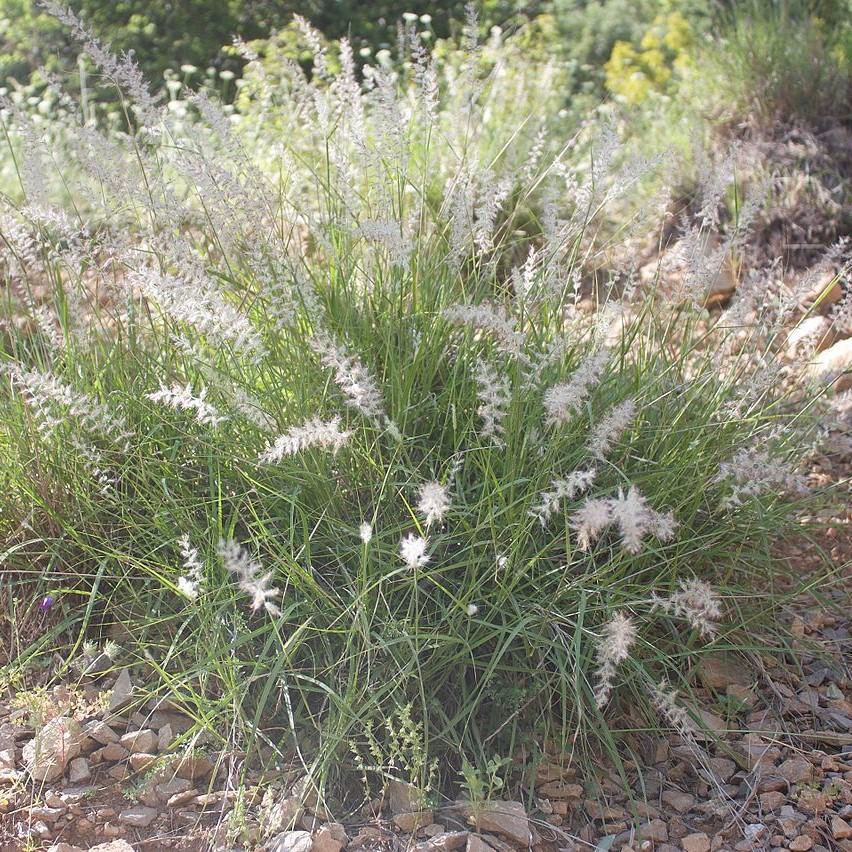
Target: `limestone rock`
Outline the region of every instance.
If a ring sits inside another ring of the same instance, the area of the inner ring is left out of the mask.
[[[520,846],[527,847],[531,845],[533,839],[527,814],[522,803],[514,801],[506,801],[497,800],[483,803],[474,808],[467,802],[464,810],[468,821],[475,825],[479,831],[484,831],[504,836],[510,841]]]
[[[158,812],[156,809],[140,805],[125,810],[120,813],[118,818],[120,822],[131,827],[144,828],[150,825],[158,817]]]
[[[681,839],[681,846],[685,852],[710,852],[711,846],[711,841],[707,834],[701,832],[699,833],[689,834]]]
[[[36,733],[35,737],[23,747],[23,759],[32,778],[37,781],[50,781],[62,776],[69,761],[79,755],[83,736],[79,723],[70,717],[57,717],[50,721]]]
[[[265,848],[270,852],[312,852],[313,847],[313,843],[310,832],[304,831],[285,831],[275,836],[268,841]]]

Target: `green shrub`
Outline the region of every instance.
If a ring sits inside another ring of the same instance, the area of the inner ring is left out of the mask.
[[[185,707],[216,743],[283,760],[295,753],[322,778],[402,771],[421,786],[451,791],[459,771],[471,791],[500,788],[505,756],[548,737],[588,754],[616,744],[609,722],[636,726],[652,703],[685,734],[690,720],[662,682],[687,686],[690,663],[714,640],[737,647],[750,616],[739,600],[754,577],[772,590],[771,545],[784,531],[800,484],[793,471],[807,419],[801,405],[779,391],[771,343],[789,305],[763,303],[754,322],[749,289],[717,325],[699,307],[727,252],[705,253],[706,232],[697,228],[684,243],[685,270],[677,293],[641,289],[615,274],[601,284],[599,312],[585,313],[581,277],[615,246],[595,241],[601,214],[634,186],[646,163],[617,164],[618,140],[610,129],[592,135],[582,161],[571,167],[559,143],[538,144],[520,119],[504,138],[490,139],[490,108],[504,101],[510,65],[483,62],[476,45],[439,94],[436,69],[413,35],[406,78],[372,67],[359,84],[344,46],[338,74],[329,69],[320,40],[306,34],[317,46],[311,82],[291,65],[276,110],[258,81],[259,111],[242,126],[204,96],[186,102],[183,116],[156,108],[132,67],[100,58],[137,106],[135,129],[111,132],[70,124],[50,152],[37,144],[14,145],[25,202],[3,213],[9,319],[3,340],[2,527],[8,568],[33,575],[56,600],[57,626],[16,663],[60,642],[72,661],[83,638],[118,640],[121,665],[139,664],[147,689]],[[54,207],[40,178],[50,157],[74,206]],[[33,140],[25,115],[15,115],[8,133]],[[725,248],[742,245],[746,214]],[[536,111],[558,99],[542,89]]]

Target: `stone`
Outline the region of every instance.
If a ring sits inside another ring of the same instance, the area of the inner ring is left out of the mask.
[[[192,782],[186,779],[176,777],[155,786],[155,791],[160,799],[164,801],[168,800],[173,796],[187,791],[193,789]]]
[[[843,840],[852,838],[852,827],[850,824],[840,817],[836,815],[832,817],[831,826],[832,835],[835,840]]]
[[[493,846],[492,847],[476,834],[470,833],[467,839],[466,852],[494,852]]]
[[[135,852],[134,847],[129,844],[126,840],[120,839],[112,841],[94,846],[89,849],[89,852]]]
[[[130,772],[129,768],[123,764],[115,764],[108,769],[107,774],[112,778],[120,781],[125,779],[129,776]]]
[[[761,794],[759,797],[761,807],[764,812],[772,812],[778,810],[783,806],[787,799],[786,795],[779,791],[772,791]]]
[[[128,669],[123,669],[118,676],[111,692],[109,702],[109,710],[112,712],[122,709],[128,704],[132,697],[133,691],[133,684]]]
[[[837,336],[834,330],[832,321],[827,317],[819,315],[804,318],[788,335],[786,345],[786,352],[788,359],[793,360],[805,352],[809,355],[815,351],[820,352],[829,347],[836,341]]]
[[[819,381],[826,384],[833,384],[835,392],[839,393],[852,388],[852,337],[835,343],[815,356],[811,361],[805,371],[805,377],[810,380]]]
[[[56,717],[44,725],[24,747],[22,756],[28,772],[35,781],[52,781],[62,776],[69,761],[79,755],[83,736],[79,722],[69,717]]]
[[[569,778],[574,777],[576,771],[572,768],[566,767],[556,763],[541,763],[536,769],[535,786],[539,787],[544,784]]]
[[[489,832],[504,836],[510,841],[523,847],[527,847],[531,845],[533,839],[527,814],[521,802],[496,800],[483,802],[474,808],[470,803],[465,803],[464,811],[468,821],[476,826],[477,830]]]
[[[142,753],[151,754],[155,753],[158,747],[158,735],[153,731],[149,729],[144,729],[127,733],[120,738],[119,743],[130,753]]]
[[[86,852],[82,848],[74,845],[63,842],[54,844],[47,848],[47,852]]]
[[[433,823],[433,814],[432,810],[421,810],[421,811],[397,813],[393,815],[393,820],[399,830],[405,833],[414,833],[418,828]]]
[[[667,790],[662,793],[662,801],[678,813],[683,814],[690,810],[693,806],[695,802],[694,796],[678,790]]]
[[[176,772],[180,777],[191,780],[195,780],[210,775],[214,769],[214,765],[209,759],[202,755],[193,753],[187,753],[175,761],[173,765]]]
[[[326,823],[315,832],[312,839],[313,841],[312,852],[342,852],[348,843],[349,839],[343,826],[339,823]]]
[[[157,750],[160,752],[165,752],[176,738],[171,724],[167,723],[160,728],[158,732],[158,743]]]
[[[801,834],[789,841],[788,848],[792,852],[807,852],[813,847],[814,843],[813,839],[807,835]]]
[[[30,807],[29,813],[29,817],[34,819],[41,820],[47,823],[54,823],[67,812],[65,807],[60,808],[45,806]]]
[[[698,677],[705,688],[725,692],[729,685],[734,684],[746,687],[750,686],[753,679],[744,661],[726,653],[718,652],[702,655],[697,668]]]
[[[101,760],[105,760],[111,762],[116,762],[124,759],[128,756],[128,752],[118,741],[105,746],[96,753]]]
[[[304,831],[286,831],[280,833],[267,842],[265,849],[269,852],[312,852],[313,847],[313,843],[310,832]]]
[[[707,761],[708,765],[720,782],[725,783],[733,776],[736,771],[736,763],[728,758],[711,758]]]
[[[545,784],[538,788],[537,793],[541,796],[548,799],[578,799],[583,797],[584,793],[583,787],[578,784],[567,784],[560,781],[556,781]]]
[[[628,815],[626,810],[620,806],[614,805],[610,806],[593,799],[587,799],[584,803],[584,808],[589,817],[595,820],[614,821],[625,819]]]
[[[167,801],[167,807],[170,809],[175,809],[181,807],[194,799],[199,795],[199,791],[195,788],[190,788],[190,789],[178,792],[169,797]]]
[[[130,754],[129,762],[134,771],[140,772],[145,770],[155,763],[157,760],[157,755],[138,752]]]
[[[423,842],[416,844],[414,848],[414,852],[452,852],[466,846],[469,832],[463,831],[456,832],[443,832],[434,836]]]
[[[82,783],[91,779],[91,769],[88,759],[81,756],[70,761],[69,766],[69,780],[73,783]]]
[[[158,810],[146,806],[138,805],[120,812],[118,819],[122,824],[138,828],[146,828],[158,817]]]
[[[711,847],[711,843],[710,839],[706,833],[701,832],[690,834],[681,839],[681,845],[684,852],[710,852]]]
[[[778,766],[776,772],[790,784],[796,784],[813,780],[814,774],[814,767],[812,763],[804,758],[796,756],[788,759]]]
[[[654,819],[640,826],[637,830],[637,836],[644,841],[651,841],[655,843],[664,843],[668,841],[668,829],[666,823],[659,819]]]
[[[417,786],[394,779],[391,779],[388,784],[388,789],[391,814],[412,813],[420,810],[424,799],[423,793]]]

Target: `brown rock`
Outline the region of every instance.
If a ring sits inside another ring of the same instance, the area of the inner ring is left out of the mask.
[[[327,823],[319,828],[313,835],[313,847],[312,852],[341,852],[348,843],[349,839],[343,826],[338,823]]]
[[[305,831],[285,831],[272,838],[267,844],[265,848],[271,852],[311,852],[313,846],[313,842],[310,833]]]
[[[391,815],[419,812],[424,802],[424,795],[421,789],[412,784],[406,783],[392,778],[388,783],[388,787]]]
[[[483,803],[474,808],[467,802],[464,811],[469,822],[477,826],[477,830],[493,833],[506,837],[509,841],[524,847],[530,846],[532,842],[532,836],[528,817],[522,802],[496,800]]]
[[[126,733],[119,740],[120,744],[130,753],[139,753],[152,754],[156,752],[158,747],[158,735],[153,731],[149,729],[144,729]]]
[[[467,839],[466,852],[494,852],[494,849],[480,837],[474,833],[470,833]]]
[[[91,779],[91,771],[89,761],[83,757],[79,757],[70,761],[69,766],[69,780],[73,783],[82,783]]]
[[[469,832],[463,831],[456,832],[444,832],[434,836],[423,842],[417,844],[414,848],[415,852],[452,852],[466,846]]]
[[[582,798],[584,791],[582,786],[578,784],[570,784],[559,781],[554,781],[541,786],[537,791],[540,796],[550,799],[563,799]]]
[[[22,756],[28,772],[35,781],[51,781],[62,776],[69,761],[79,755],[83,736],[79,722],[69,717],[56,717],[45,724],[24,747]]]
[[[101,844],[90,848],[89,852],[135,852],[134,847],[129,844],[126,840],[120,839]]]
[[[807,852],[813,847],[814,843],[813,839],[807,835],[801,834],[803,835],[799,835],[789,842],[788,848],[793,852]]]
[[[852,826],[840,817],[836,815],[832,817],[831,826],[832,835],[835,840],[843,840],[852,838]]]
[[[805,373],[806,377],[810,379],[832,384],[836,392],[839,393],[852,388],[852,337],[835,343],[812,359]]]
[[[779,809],[787,802],[787,797],[784,793],[776,791],[772,791],[761,794],[759,798],[761,807],[764,812],[771,812]]]
[[[687,835],[681,839],[681,845],[684,852],[710,852],[711,846],[710,838],[704,832]]]
[[[419,828],[433,823],[433,812],[430,810],[420,810],[422,811],[395,813],[393,816],[393,821],[400,830],[405,833],[413,833]]]
[[[157,759],[156,755],[138,752],[131,754],[129,760],[130,764],[134,771],[143,771],[155,763]]]
[[[158,811],[153,808],[139,805],[122,811],[119,815],[119,822],[125,825],[138,828],[144,828],[149,826],[158,816]]]
[[[795,784],[807,781],[813,780],[814,774],[814,767],[812,763],[804,758],[797,756],[784,761],[776,770],[779,775],[791,784]]]
[[[175,793],[167,799],[167,807],[170,809],[175,809],[181,807],[194,799],[199,795],[199,791],[194,788]]]
[[[101,745],[106,745],[118,741],[118,735],[110,726],[103,722],[98,720],[88,722],[84,729],[85,735]]]
[[[662,801],[678,813],[685,813],[691,809],[696,801],[693,795],[677,790],[665,790],[662,795]]]
[[[642,840],[648,840],[657,843],[664,843],[668,841],[668,829],[666,823],[659,819],[654,819],[640,826],[637,830],[637,836]]]
[[[753,678],[744,662],[731,655],[720,652],[715,652],[708,654],[702,655],[697,668],[698,677],[705,688],[713,689],[724,692],[729,685],[734,684],[746,687],[751,685]]]

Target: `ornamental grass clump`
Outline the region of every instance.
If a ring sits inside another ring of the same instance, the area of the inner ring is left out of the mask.
[[[582,275],[612,248],[596,245],[594,222],[639,166],[618,164],[611,130],[588,142],[592,160],[571,160],[558,143],[548,160],[538,128],[516,127],[488,159],[463,135],[500,79],[478,73],[473,50],[466,99],[445,80],[413,30],[405,30],[408,53],[396,66],[332,71],[319,44],[312,78],[298,70],[274,96],[302,118],[291,136],[265,140],[257,163],[245,124],[227,119],[206,95],[190,121],[156,105],[126,63],[83,34],[84,46],[125,99],[127,124],[120,132],[83,124],[64,127],[66,147],[52,152],[66,192],[49,202],[32,194],[23,169],[15,205],[5,201],[1,231],[8,249],[2,358],[2,527],[5,567],[56,598],[54,629],[18,660],[86,638],[117,635],[149,691],[187,708],[212,742],[276,763],[299,761],[345,796],[349,745],[379,736],[383,723],[410,707],[428,762],[440,756],[438,785],[450,793],[463,754],[475,761],[549,738],[589,752],[614,741],[609,722],[652,718],[667,679],[682,687],[690,660],[713,641],[742,642],[743,609],[724,602],[754,579],[771,583],[770,543],[784,531],[794,505],[773,486],[794,472],[807,421],[782,393],[749,382],[758,367],[700,308],[705,281],[676,303],[657,290],[605,288],[596,312],[583,308]],[[74,239],[56,239],[49,214],[59,210],[75,225]],[[766,465],[761,489],[743,484],[736,466]],[[6,114],[10,156],[20,157],[16,124],[28,118]],[[54,335],[34,319],[34,308],[49,308]],[[104,490],[85,447],[92,449],[111,486]],[[110,161],[88,157],[93,147],[114,152]],[[670,699],[665,718],[683,720]]]

